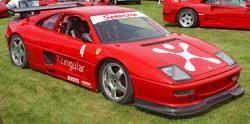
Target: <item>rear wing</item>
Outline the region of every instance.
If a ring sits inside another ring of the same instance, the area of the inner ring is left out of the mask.
[[[71,8],[78,7],[83,7],[84,5],[78,3],[75,3],[71,4],[59,4],[55,5],[41,6],[28,7],[22,8],[16,8],[9,10],[14,13],[19,13],[20,15],[20,19],[23,19],[29,17],[31,15],[35,15],[40,13],[40,11],[52,10],[61,9]]]

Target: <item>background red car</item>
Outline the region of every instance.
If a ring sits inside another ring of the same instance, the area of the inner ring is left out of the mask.
[[[244,0],[187,0],[164,0],[163,7],[163,12],[164,20],[171,23],[175,23],[179,26],[186,27],[194,27],[198,26],[203,27],[212,27],[233,28],[246,29],[250,29],[250,3]]]
[[[1,0],[3,1],[0,0],[0,14],[0,18],[4,18],[8,16],[7,12],[8,8],[6,6],[7,1],[5,0]]]
[[[88,0],[90,1],[86,0],[39,0],[39,5],[42,6],[51,5],[59,3],[81,3],[79,4],[83,3],[85,5],[108,5],[110,4],[110,0]],[[10,1],[8,0],[4,0],[0,1],[0,18],[4,18],[8,17],[8,12],[7,14],[8,8],[7,9],[6,4]]]

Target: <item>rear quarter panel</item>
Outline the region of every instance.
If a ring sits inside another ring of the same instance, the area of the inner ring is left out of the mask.
[[[200,24],[201,25],[203,25],[203,20],[204,22],[205,18],[204,16],[200,16],[204,14],[209,15],[214,14],[210,12],[210,7],[207,5],[202,3],[198,0],[197,2],[197,0],[182,2],[170,2],[175,0],[165,0],[163,6],[163,14],[164,20],[170,23],[176,23],[176,19],[179,11],[180,11],[185,8],[189,8],[194,10],[197,14],[199,18]]]

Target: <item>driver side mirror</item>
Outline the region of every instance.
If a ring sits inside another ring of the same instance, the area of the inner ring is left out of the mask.
[[[90,33],[83,33],[81,36],[81,38],[83,41],[92,42],[92,40],[90,36]]]
[[[246,3],[246,7],[250,7],[250,1]]]

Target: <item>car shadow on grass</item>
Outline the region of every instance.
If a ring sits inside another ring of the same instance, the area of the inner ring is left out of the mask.
[[[3,120],[1,116],[0,117],[0,124],[3,124]]]

